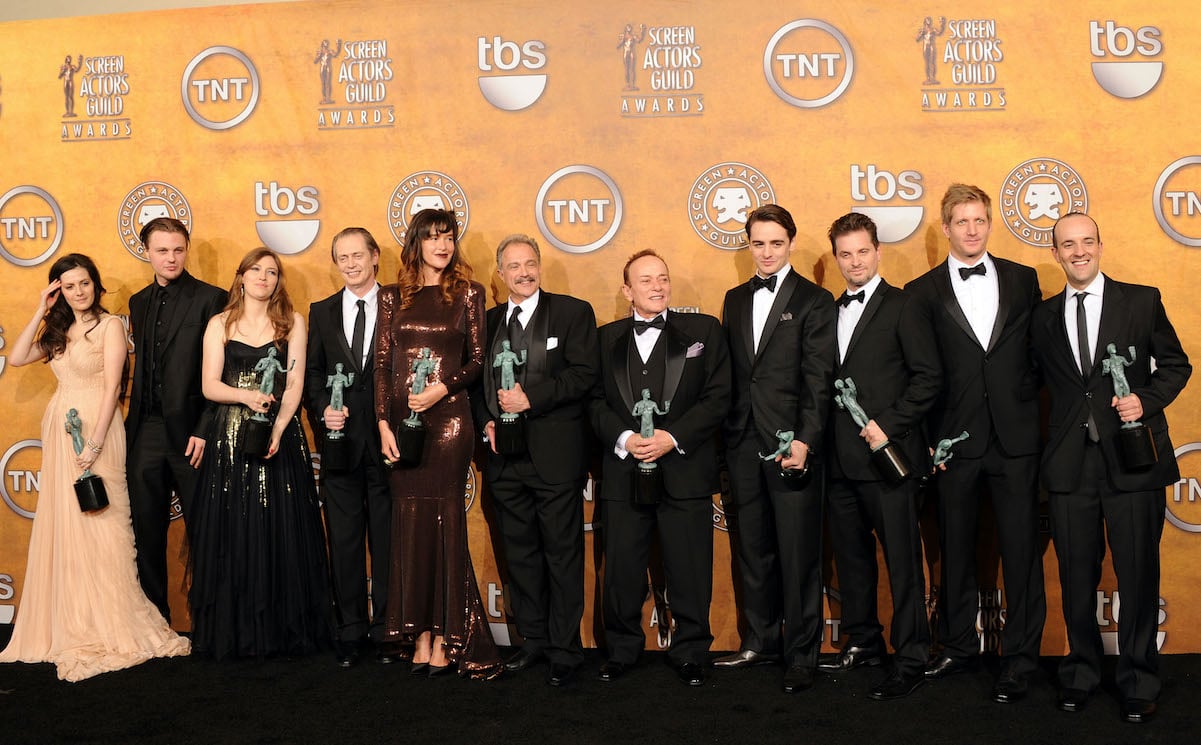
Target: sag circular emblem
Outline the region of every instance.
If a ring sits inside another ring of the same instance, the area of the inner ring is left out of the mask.
[[[174,218],[183,223],[190,233],[194,230],[190,205],[182,193],[172,185],[161,181],[147,181],[136,186],[125,196],[120,205],[117,223],[120,240],[128,252],[140,260],[149,261],[140,239],[141,230],[152,220],[162,217]]]
[[[402,179],[393,191],[389,199],[387,221],[392,234],[398,243],[403,247],[409,224],[413,216],[424,209],[444,209],[454,214],[460,238],[465,234],[469,220],[469,203],[466,195],[459,183],[449,175],[436,171],[427,170],[414,173]]]
[[[465,492],[464,496],[465,504],[465,512],[470,510],[474,503],[477,493],[477,479],[475,471],[470,465],[468,465],[465,484]]]
[[[694,230],[708,244],[718,249],[735,250],[746,246],[745,225],[749,213],[760,206],[775,202],[774,189],[766,177],[756,168],[740,162],[724,162],[708,168],[696,178],[689,192],[687,203],[689,218]]]
[[[1030,159],[1016,166],[1006,177],[1000,191],[1001,216],[1010,232],[1021,241],[1036,247],[1050,247],[1052,243],[1052,227],[1060,217],[1071,212],[1088,212],[1088,194],[1084,183],[1076,170],[1062,161],[1046,157]]]

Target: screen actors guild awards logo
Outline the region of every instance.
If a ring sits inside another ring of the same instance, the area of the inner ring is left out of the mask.
[[[129,191],[121,202],[117,220],[118,233],[122,244],[129,253],[140,260],[149,261],[139,236],[142,229],[149,222],[160,217],[170,217],[180,220],[190,232],[194,232],[191,207],[182,192],[170,184],[160,181],[148,181],[139,184]]]
[[[129,140],[132,135],[131,119],[123,116],[126,96],[131,92],[123,55],[85,56],[79,53],[73,62],[68,54],[59,69],[58,78],[61,82],[65,110],[62,116],[61,142]],[[83,119],[76,110],[78,103],[83,103]]]
[[[630,118],[702,115],[705,107],[703,94],[696,92],[696,71],[702,66],[701,47],[697,42],[696,29],[692,25],[650,26],[640,24],[636,34],[632,24],[627,24],[618,38],[625,78],[621,106],[621,116]],[[649,86],[650,92],[642,94],[638,78],[639,66],[645,75],[642,85]],[[638,45],[645,42],[645,49],[639,54]]]
[[[718,249],[736,250],[746,246],[745,226],[748,213],[760,206],[776,201],[774,190],[769,180],[757,168],[738,162],[724,162],[708,168],[696,178],[689,192],[687,203],[689,218],[694,230],[708,244]]]
[[[419,171],[404,177],[395,188],[389,199],[387,221],[392,234],[399,244],[403,245],[411,217],[423,209],[446,209],[455,215],[460,238],[465,234],[469,219],[469,204],[465,193],[457,181],[446,174],[436,171]]]
[[[320,87],[320,103],[317,110],[317,127],[318,131],[350,129],[384,128],[393,127],[395,123],[394,105],[386,103],[389,85],[393,79],[393,61],[389,54],[388,41],[383,39],[350,40],[344,43],[338,38],[332,46],[329,39],[322,39],[311,64],[316,65]],[[334,97],[338,93],[342,99],[341,103]]]
[[[1000,191],[1000,203],[1002,219],[1013,235],[1027,244],[1038,247],[1050,247],[1052,243],[1052,229],[1056,220],[1070,212],[1088,212],[1088,194],[1084,183],[1075,169],[1063,162],[1052,158],[1033,158],[1018,165],[1005,178]]]
[[[924,78],[921,89],[921,110],[927,112],[997,111],[1006,107],[1006,90],[998,82],[998,65],[1003,61],[1002,40],[997,33],[996,19],[951,19],[940,15],[936,24],[932,16],[925,16],[914,40],[920,47]]]

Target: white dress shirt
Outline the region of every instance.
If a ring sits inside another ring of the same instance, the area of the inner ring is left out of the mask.
[[[853,301],[844,306],[839,305],[837,330],[839,362],[844,362],[853,333],[861,318],[867,304],[882,281],[878,273],[860,289],[864,292],[863,301]],[[848,287],[847,294],[856,294],[859,290],[852,292]]]
[[[1103,303],[1104,275],[1098,273],[1097,277],[1083,290],[1077,290],[1067,284],[1064,308],[1064,322],[1075,365],[1079,368],[1080,348],[1077,329],[1077,293],[1082,291],[1088,293],[1084,299],[1089,346],[1088,355],[1090,360],[1096,360],[1096,351],[1099,343],[1098,336]]]
[[[951,285],[958,302],[982,348],[988,349],[999,306],[999,287],[995,265],[989,254],[985,252],[980,260],[974,264],[965,264],[952,256],[948,256],[948,269],[950,273]],[[986,267],[986,274],[982,276],[972,276],[964,280],[958,269],[974,266],[981,263]]]
[[[343,330],[348,346],[353,347],[353,334],[354,326],[358,313],[357,301],[361,299],[365,302],[365,330],[363,358],[358,361],[360,370],[365,367],[367,357],[370,353],[371,341],[376,322],[378,303],[377,302],[380,286],[377,281],[362,298],[358,297],[348,290],[344,288],[342,295],[342,312]]]
[[[784,280],[791,268],[788,263],[773,275],[777,278],[774,290],[769,290],[765,287],[760,288],[753,293],[752,302],[752,326],[754,347],[757,354],[761,339],[769,314],[777,295],[780,291]]]

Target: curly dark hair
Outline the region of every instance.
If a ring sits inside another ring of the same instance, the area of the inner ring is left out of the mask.
[[[61,290],[54,304],[48,310],[44,319],[44,324],[37,341],[46,356],[47,361],[65,351],[68,331],[75,321],[75,314]],[[101,281],[97,267],[91,258],[83,254],[72,253],[59,258],[52,266],[49,272],[49,282],[61,279],[62,275],[71,270],[81,268],[87,272],[94,289],[94,295],[91,304],[87,310],[96,315],[93,323],[85,332],[85,336],[98,326],[102,315],[108,312],[101,304],[101,298],[106,291]]]

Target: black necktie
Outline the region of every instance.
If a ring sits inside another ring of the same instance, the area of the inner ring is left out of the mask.
[[[767,278],[763,278],[757,275],[752,276],[750,281],[753,293],[762,288],[766,288],[769,292],[774,292],[777,281],[777,276],[773,275]]]
[[[512,351],[517,351],[525,348],[524,339],[524,328],[519,320],[522,310],[521,306],[515,306],[510,316],[507,329],[510,345]]]
[[[865,294],[865,290],[860,290],[859,292],[852,294],[845,292],[838,298],[838,304],[842,307],[847,307],[853,301],[864,302]]]
[[[365,300],[360,299],[356,301],[357,307],[357,313],[353,328],[351,349],[355,365],[361,368],[363,364],[363,355],[365,343],[365,329],[366,323]]]
[[[982,262],[972,267],[960,267],[958,270],[962,280],[968,280],[972,275],[986,276],[986,265]]]
[[[651,328],[662,330],[665,325],[665,319],[662,315],[658,315],[648,321],[634,320],[633,327],[636,334],[641,335]]]
[[[1076,316],[1078,343],[1078,356],[1082,375],[1086,380],[1091,373],[1092,365],[1090,357],[1090,348],[1085,300],[1088,293],[1084,292],[1078,292],[1074,295],[1077,301]],[[1093,442],[1099,442],[1099,434],[1096,427],[1096,423],[1090,408],[1087,426],[1087,432],[1089,439]]]

